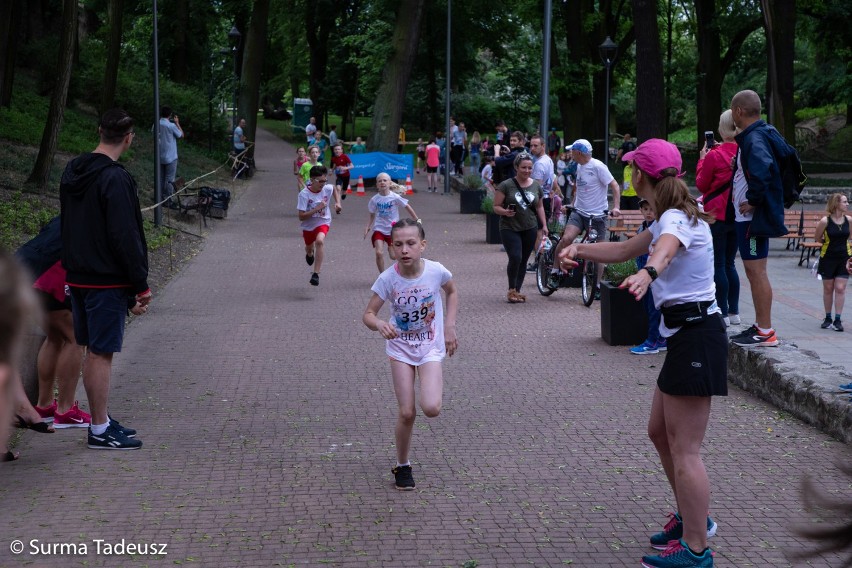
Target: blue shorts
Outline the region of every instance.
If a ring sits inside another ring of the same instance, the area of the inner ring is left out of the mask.
[[[127,288],[107,288],[99,289],[70,287],[71,293],[74,333],[78,345],[87,346],[90,351],[97,354],[115,353],[121,351],[129,293]]]
[[[765,237],[749,237],[749,232],[751,221],[735,222],[737,237],[737,245],[742,261],[757,260],[768,258],[769,248],[769,239]]]

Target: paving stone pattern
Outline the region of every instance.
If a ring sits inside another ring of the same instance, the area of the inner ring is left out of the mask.
[[[210,236],[203,251],[154,300],[150,313],[129,325],[123,353],[116,355],[110,411],[138,431],[145,448],[130,453],[86,450],[84,430],[66,430],[47,436],[27,432],[21,445],[22,460],[0,466],[0,566],[521,566],[638,567],[650,533],[658,531],[673,508],[671,495],[645,427],[661,356],[633,357],[625,347],[607,347],[599,337],[599,305],[583,308],[578,290],[560,290],[547,299],[538,295],[531,274],[525,283],[526,305],[506,303],[505,256],[496,245],[486,245],[483,216],[458,214],[458,198],[418,192],[411,200],[427,229],[427,256],[448,266],[460,289],[459,352],[445,363],[444,411],[436,419],[417,418],[412,453],[417,490],[403,493],[393,488],[395,402],[381,337],[362,326],[361,317],[377,272],[369,243],[363,239],[367,199],[351,195],[333,223],[319,287],[309,286],[290,167],[293,148],[259,132],[258,170],[249,190]],[[794,523],[804,521],[800,492],[801,477],[810,473],[824,491],[838,499],[851,497],[850,484],[833,465],[850,457],[849,448],[734,387],[729,397],[715,399],[704,454],[712,482],[712,514],[719,523],[719,535],[711,540],[718,566],[791,566],[787,552],[801,550],[806,541],[793,532]],[[166,556],[96,554],[95,538],[110,543],[168,543]],[[30,554],[33,538],[41,545],[86,543],[88,554]],[[840,555],[813,560],[811,566],[838,566]],[[9,550],[13,538],[25,542],[25,552],[15,557]],[[425,189],[425,175],[414,186]]]

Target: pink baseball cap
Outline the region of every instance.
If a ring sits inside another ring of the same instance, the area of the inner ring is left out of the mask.
[[[681,154],[675,145],[665,140],[659,139],[649,139],[642,143],[634,150],[623,155],[622,161],[632,161],[640,169],[655,179],[661,179],[663,169],[674,168],[679,172],[678,177],[683,176]]]

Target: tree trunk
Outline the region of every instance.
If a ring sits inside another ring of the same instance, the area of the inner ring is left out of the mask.
[[[172,35],[173,49],[171,56],[171,71],[170,75],[173,81],[180,84],[189,84],[189,69],[190,69],[188,52],[189,48],[188,42],[191,35],[189,31],[191,29],[189,0],[174,0],[175,8],[175,20],[169,23]]]
[[[313,111],[318,120],[318,126],[324,130],[328,127],[322,123],[326,103],[324,95],[328,61],[328,49],[331,33],[334,28],[337,12],[336,5],[329,0],[314,0],[306,2],[306,16],[305,25],[310,64],[309,69],[309,84],[310,96],[313,103]]]
[[[636,104],[637,136],[639,140],[646,140],[650,138],[666,138],[666,123],[667,111],[665,107],[665,91],[657,14],[657,0],[634,0],[634,27],[636,35]]]
[[[122,38],[123,18],[124,0],[109,0],[108,7],[108,21],[109,39],[107,49],[107,59],[102,90],[100,110],[101,114],[115,106],[115,96]]]
[[[243,110],[247,128],[245,134],[248,139],[254,141],[256,133],[257,121],[257,111],[259,103],[259,91],[267,38],[268,19],[270,0],[254,0],[252,16],[245,42],[244,58],[240,83],[240,99],[239,108]],[[249,150],[249,155],[253,155],[254,149]]]
[[[7,0],[0,3],[0,107],[10,107],[15,73],[15,66],[20,26],[22,19],[22,3],[18,0]]]
[[[38,189],[43,191],[46,187],[49,180],[50,170],[55,152],[58,138],[62,123],[72,70],[78,26],[78,0],[63,0],[63,25],[59,48],[57,79],[53,91],[47,121],[45,125],[38,155],[32,172],[26,183],[35,184]]]
[[[719,122],[719,116],[727,105],[721,101],[721,87],[723,79],[721,45],[719,27],[716,17],[715,0],[695,0],[696,28],[696,37],[699,56],[698,65],[696,98],[697,104],[697,125],[696,140],[700,149],[704,144],[704,130],[716,130]]]
[[[393,52],[383,71],[383,78],[375,99],[370,137],[372,150],[392,153],[396,150],[403,106],[411,71],[417,51],[421,18],[425,0],[400,0],[392,40]]]
[[[587,137],[589,132],[594,132],[595,127],[592,94],[588,87],[588,80],[575,80],[569,93],[561,89],[558,93],[558,103],[563,119],[564,136],[566,146],[578,138]],[[574,1],[561,4],[560,8],[567,50],[568,61],[578,61],[587,56],[588,52],[586,47],[590,42],[588,33],[583,26],[584,16],[589,16],[594,13],[593,3],[589,0],[584,0],[580,2]],[[581,70],[574,64],[570,73],[580,78]]]
[[[795,0],[776,0],[772,2],[761,0],[767,44],[769,90],[766,105],[769,120],[792,145],[795,141],[794,88],[793,81],[794,75],[796,4]]]

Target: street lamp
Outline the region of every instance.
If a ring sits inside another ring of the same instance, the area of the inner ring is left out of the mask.
[[[234,63],[233,77],[234,79],[234,86],[232,116],[232,129],[237,127],[236,121],[237,103],[239,83],[237,60],[238,51],[240,46],[241,38],[241,33],[234,25],[227,35],[232,45],[232,51]]]
[[[608,35],[605,40],[599,47],[599,54],[606,68],[605,108],[605,125],[604,144],[605,158],[604,163],[608,165],[609,151],[609,117],[610,95],[610,69],[617,52],[617,44],[613,42]]]

